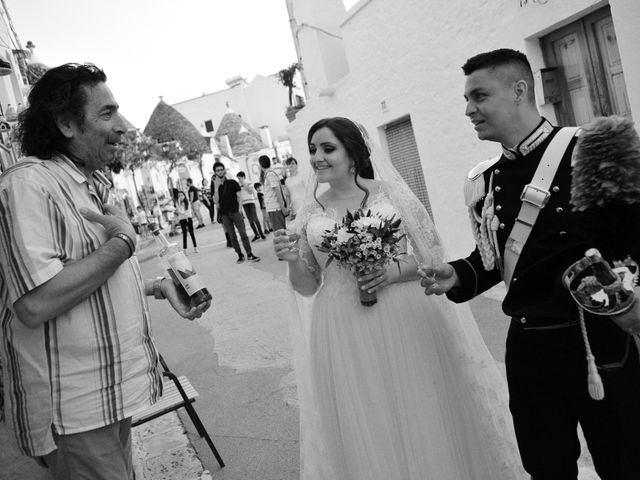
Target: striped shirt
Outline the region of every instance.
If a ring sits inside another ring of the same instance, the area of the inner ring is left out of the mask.
[[[94,186],[90,185],[83,174],[66,157],[58,156],[48,161],[28,157],[6,171],[0,178],[0,347],[7,407],[7,419],[13,428],[19,448],[27,455],[41,456],[55,450],[51,427],[61,435],[93,430],[129,417],[154,403],[161,393],[161,376],[158,365],[158,354],[152,338],[149,312],[144,289],[144,283],[136,256],[124,261],[111,277],[87,299],[59,316],[35,328],[26,327],[15,315],[13,304],[25,294],[54,277],[70,262],[82,260],[108,239],[102,226],[84,219],[78,212],[82,207],[102,213],[102,205],[107,201],[111,184],[100,172],[93,172]]]
[[[280,179],[277,173],[274,170],[270,169],[265,171],[264,180],[264,200],[267,212],[282,210],[281,209],[275,189],[281,189]]]

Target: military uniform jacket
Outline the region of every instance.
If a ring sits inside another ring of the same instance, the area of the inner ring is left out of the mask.
[[[565,152],[551,185],[549,202],[541,210],[516,266],[510,287],[502,305],[504,313],[522,328],[539,330],[550,329],[578,322],[578,308],[561,281],[562,273],[573,263],[581,258],[587,249],[593,247],[589,230],[585,224],[584,217],[572,212],[570,203],[571,183],[571,158],[576,141],[575,137]],[[486,194],[492,189],[494,197],[495,214],[498,218],[497,240],[500,252],[504,252],[505,245],[521,206],[520,196],[524,188],[532,179],[545,150],[559,129],[543,118],[541,124],[513,150],[504,148],[501,158],[482,173]],[[501,273],[497,266],[488,272],[484,267],[478,247],[468,257],[452,262],[462,285],[446,293],[449,299],[458,303],[467,301],[502,281]],[[596,336],[609,346],[593,347],[606,357],[598,360],[616,361],[621,358],[621,349],[626,350],[628,335],[623,332],[606,317],[587,318],[590,337]],[[474,207],[480,216],[483,202],[481,198]],[[612,336],[618,340],[610,342]]]

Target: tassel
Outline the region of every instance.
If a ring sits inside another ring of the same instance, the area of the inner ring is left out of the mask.
[[[600,400],[604,399],[604,388],[602,380],[598,372],[594,357],[591,350],[589,341],[588,339],[584,317],[583,309],[579,306],[578,308],[579,312],[580,326],[586,353],[588,376],[588,391],[592,399],[596,400]]]
[[[595,363],[595,358],[592,354],[587,356],[588,376],[588,390],[590,395],[592,399],[596,400],[600,400],[604,399],[604,388],[602,380],[598,372],[597,367]]]

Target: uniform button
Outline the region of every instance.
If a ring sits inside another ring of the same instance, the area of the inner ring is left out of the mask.
[[[500,229],[504,229],[505,228],[505,224],[504,223],[500,223],[499,226]]]
[[[512,284],[513,283],[517,282],[517,278],[515,276],[512,280]]]
[[[557,207],[556,210],[557,213],[561,213],[563,212],[563,208],[561,207]]]
[[[494,190],[497,192],[500,192],[501,191],[501,187],[500,186],[496,186]]]
[[[566,231],[560,231],[559,234],[560,235],[562,236],[566,234]]]
[[[500,211],[502,208],[502,206],[501,205],[497,205],[495,208],[496,211]]]
[[[525,324],[527,323],[526,317],[521,317],[520,319],[520,323],[524,325]]]
[[[554,186],[552,189],[552,191],[557,193],[560,190],[558,186]]]
[[[500,174],[500,170],[499,169],[495,169],[494,172],[496,175]]]

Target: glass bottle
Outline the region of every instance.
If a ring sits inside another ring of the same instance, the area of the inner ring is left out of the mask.
[[[10,104],[8,104],[6,110],[6,117],[7,121],[12,122],[17,120],[17,112],[15,108]]]
[[[190,298],[190,302],[191,306],[196,306],[213,298],[196,272],[191,263],[176,243],[170,243],[160,229],[156,224],[150,224],[151,229],[159,249],[159,257],[161,261],[161,265],[168,273],[176,286],[183,289]]]

